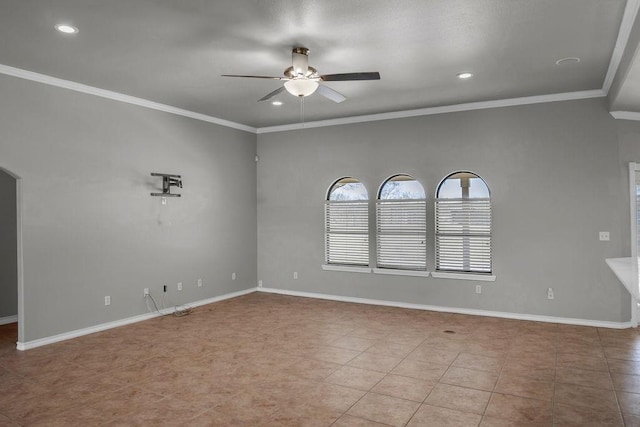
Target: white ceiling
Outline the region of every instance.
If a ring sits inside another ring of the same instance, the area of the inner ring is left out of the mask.
[[[0,18],[0,64],[108,90],[259,128],[300,122],[300,101],[285,92],[278,97],[285,104],[279,108],[257,100],[283,83],[276,80],[225,78],[221,74],[280,75],[291,63],[291,47],[300,46],[310,48],[310,64],[322,74],[379,70],[381,81],[328,82],[324,84],[344,94],[349,99],[338,105],[316,94],[305,99],[305,121],[312,121],[503,99],[602,89],[613,58],[627,1],[623,0],[334,0],[315,1],[247,0],[219,1],[191,0],[3,0]],[[630,88],[640,87],[640,60],[628,61],[618,100],[627,110],[640,111],[640,92],[626,97]],[[64,21],[79,28],[79,33],[71,36],[56,33],[53,25]],[[580,57],[581,62],[557,66],[556,60],[566,57]],[[458,80],[455,75],[466,70],[475,74],[467,81]]]

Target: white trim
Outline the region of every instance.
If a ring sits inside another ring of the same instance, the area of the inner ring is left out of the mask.
[[[390,275],[409,276],[428,277],[430,273],[429,271],[407,270],[398,269],[380,268],[373,268],[373,273],[378,274]]]
[[[24,273],[23,250],[22,211],[23,210],[22,203],[23,198],[22,191],[22,178],[16,174],[0,165],[0,170],[6,173],[15,179],[16,183],[16,242],[17,276],[17,312],[18,332],[18,341],[24,336],[24,320],[25,316],[24,309]]]
[[[323,270],[330,271],[352,272],[355,273],[371,273],[372,269],[369,267],[364,267],[352,266],[340,265],[324,264],[321,266]]]
[[[258,128],[179,108],[116,92],[107,90],[22,69],[0,64],[0,74],[7,75],[114,100],[207,122],[256,134],[269,133],[310,128],[394,119],[448,113],[542,103],[605,97],[607,93],[601,89],[532,96],[467,103],[391,112],[341,118]],[[640,0],[628,0],[635,3]]]
[[[207,122],[256,134],[257,129],[253,127],[203,114],[159,103],[136,97],[83,84],[50,76],[0,64],[0,74],[3,74],[24,79],[79,92],[148,108]]]
[[[633,162],[629,162],[629,179],[630,213],[631,245],[631,258],[635,267],[634,273],[635,275],[635,289],[638,290],[638,280],[639,280],[637,268],[638,251],[637,238],[638,234],[637,225],[637,219],[638,215],[637,208],[636,179],[636,175],[640,170],[640,164]],[[634,293],[629,290],[631,297],[631,322],[633,327],[637,327],[640,319],[638,308],[640,300],[635,297]],[[627,286],[617,271],[614,268],[614,272],[625,286]],[[613,269],[611,262],[607,258],[606,263]]]
[[[620,111],[613,111],[609,113],[616,119],[629,120],[640,121],[640,112]]]
[[[270,288],[260,288],[257,292],[262,292],[285,295],[320,299],[374,305],[440,312],[511,319],[552,323],[619,329],[623,329],[631,327],[631,322],[617,322],[594,320],[569,318],[527,314],[481,310],[452,307],[446,307],[389,301],[332,295]]]
[[[17,217],[17,266],[18,272],[17,276],[18,282],[18,306],[17,310],[18,314],[18,341],[24,338],[26,312],[25,311],[25,296],[24,273],[23,242],[23,183],[22,178],[16,176],[16,195]]]
[[[583,99],[598,98],[607,96],[603,90],[599,89],[591,90],[525,97],[486,101],[434,107],[366,115],[308,122],[257,128],[257,134],[269,133],[303,129],[385,120],[458,112],[514,106]]]
[[[161,315],[174,313],[174,307],[161,310],[161,313],[153,312],[101,324],[68,332],[26,342],[17,342],[17,350],[26,350],[90,334],[122,326],[147,320],[157,317]],[[258,288],[250,288],[245,290],[230,293],[182,305],[193,307],[209,304],[255,292]]]
[[[614,80],[626,48],[640,5],[640,0],[627,0],[614,49],[611,57],[609,66],[604,80],[602,89],[606,95],[608,93]]]
[[[496,281],[496,276],[494,275],[477,274],[471,273],[466,273],[444,272],[432,272],[431,275],[433,278],[452,279],[466,280],[483,281],[488,281],[492,282]]]
[[[16,315],[11,315],[13,316],[9,316],[0,318],[0,325],[4,325],[8,324],[15,323],[18,321],[18,316]]]
[[[630,213],[631,246],[631,255],[632,259],[636,259],[638,255],[637,238],[637,220],[638,216],[637,207],[636,182],[636,173],[640,171],[640,165],[634,162],[629,162],[629,191]]]

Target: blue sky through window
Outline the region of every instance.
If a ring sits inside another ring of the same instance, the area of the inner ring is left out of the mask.
[[[368,200],[368,193],[364,185],[360,182],[352,182],[355,180],[351,178],[344,178],[335,183],[331,189],[329,200],[332,201],[349,201]]]
[[[392,178],[385,183],[380,192],[380,199],[383,200],[412,199],[425,199],[425,194],[424,189],[419,182],[406,175],[396,177]]]

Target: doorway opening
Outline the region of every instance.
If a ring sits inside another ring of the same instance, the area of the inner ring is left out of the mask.
[[[0,349],[6,349],[10,346],[15,348],[16,344],[21,341],[22,333],[22,277],[21,183],[21,178],[7,170],[0,167]]]

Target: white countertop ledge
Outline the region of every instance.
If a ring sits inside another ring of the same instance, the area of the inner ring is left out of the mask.
[[[606,259],[606,262],[611,269],[636,301],[640,301],[640,291],[639,268],[639,258],[626,257],[624,258],[610,258]]]

